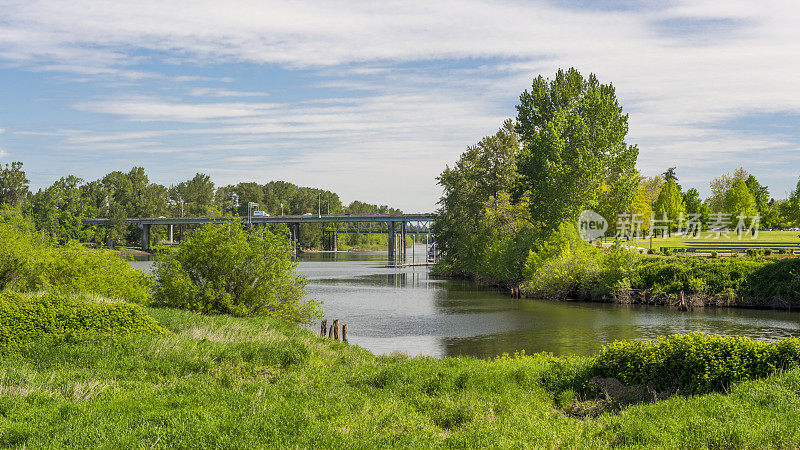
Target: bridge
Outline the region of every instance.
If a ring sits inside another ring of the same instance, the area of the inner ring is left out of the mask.
[[[262,226],[268,224],[285,224],[289,227],[295,251],[297,251],[297,241],[300,223],[320,223],[329,225],[328,229],[323,228],[323,247],[334,251],[338,250],[337,238],[339,234],[388,234],[388,262],[393,263],[406,258],[405,239],[407,235],[430,234],[433,214],[380,214],[374,215],[352,214],[338,214],[318,215],[306,214],[298,215],[232,217],[180,217],[128,218],[125,222],[138,225],[142,230],[142,249],[146,251],[151,250],[150,230],[153,225],[162,225],[169,226],[169,241],[173,241],[173,225],[245,223],[255,226]],[[87,218],[82,220],[83,225],[108,226],[111,220],[107,218]]]

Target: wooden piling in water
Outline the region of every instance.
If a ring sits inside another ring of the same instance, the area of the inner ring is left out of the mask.
[[[342,327],[342,342],[347,343],[349,342],[348,337],[348,326],[347,324],[343,324]]]
[[[339,319],[334,319],[332,326],[333,328],[334,340],[339,341],[340,336],[339,333]]]
[[[320,336],[325,337],[327,333],[327,320],[325,319],[323,319],[321,323],[320,334]]]
[[[681,311],[688,311],[688,305],[686,302],[683,291],[680,291],[680,299],[679,308],[677,308]]]
[[[335,320],[331,326],[328,333],[328,338],[333,338],[334,328],[337,324],[338,325]]]

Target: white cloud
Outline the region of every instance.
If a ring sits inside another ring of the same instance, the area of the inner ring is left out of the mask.
[[[232,86],[189,88],[189,98],[123,95],[99,97],[74,104],[78,111],[111,115],[140,124],[139,132],[64,132],[65,146],[73,150],[142,148],[154,152],[181,152],[180,138],[205,136],[206,142],[191,146],[192,156],[218,153],[221,166],[210,167],[231,180],[256,168],[333,184],[349,184],[347,165],[357,161],[377,184],[369,187],[377,198],[396,195],[393,186],[403,183],[426,188],[423,202],[431,206],[436,195],[433,176],[468,144],[495,130],[505,116],[514,115],[513,102],[535,74],[551,75],[560,67],[575,66],[614,84],[631,119],[629,141],[641,144],[640,167],[651,173],[676,164],[697,175],[718,172],[727,164],[764,164],[757,151],[777,154],[772,161],[800,171],[800,162],[791,155],[796,145],[780,137],[714,129],[716,123],[749,114],[772,112],[800,113],[800,49],[799,4],[785,0],[763,5],[746,1],[682,1],[621,11],[568,9],[547,2],[431,1],[230,2],[194,1],[91,2],[79,1],[18,1],[4,6],[0,32],[0,58],[18,67],[69,72],[89,79],[115,77],[138,82],[162,78],[184,83],[213,79],[195,75],[165,75],[138,66],[142,62],[206,66],[230,62],[274,65],[291,70],[302,68],[316,76],[311,86],[366,92],[366,96],[322,101],[258,101],[252,87],[237,88],[235,79],[221,79]],[[251,153],[293,150],[306,168],[284,165],[273,157]],[[425,160],[424,167],[401,157],[409,153]],[[307,174],[321,167],[331,174]],[[411,204],[417,200],[410,197],[399,200]],[[185,125],[164,128],[162,123]],[[766,175],[775,167],[762,167]]]
[[[9,153],[1,148],[0,149],[0,157],[5,157],[9,156]]]

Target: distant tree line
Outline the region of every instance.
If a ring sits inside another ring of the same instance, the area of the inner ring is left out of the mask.
[[[32,192],[21,161],[0,166],[0,205],[8,205],[18,208],[33,219],[38,230],[59,243],[78,241],[122,245],[139,242],[142,233],[138,227],[127,223],[125,219],[133,217],[186,217],[247,216],[249,202],[259,203],[258,209],[272,215],[299,215],[318,212],[336,214],[391,214],[402,213],[398,209],[355,201],[345,205],[336,193],[326,190],[299,186],[283,181],[272,181],[265,184],[249,182],[217,187],[206,174],[198,173],[192,178],[167,187],[150,181],[143,167],[134,167],[128,172],[114,171],[97,180],[88,182],[73,175],[66,176],[54,182],[51,186]],[[323,228],[321,224],[301,224],[298,244],[303,248],[319,248],[321,244]],[[346,247],[373,244],[377,236],[340,236],[340,241]],[[111,219],[108,227],[85,227],[80,220],[91,217]],[[166,240],[168,231],[165,227],[153,227],[152,235],[155,240]],[[176,240],[187,230],[186,226],[174,230]]]

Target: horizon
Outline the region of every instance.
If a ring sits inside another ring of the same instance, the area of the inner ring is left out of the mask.
[[[675,165],[683,189],[696,188],[707,198],[711,179],[742,166],[770,188],[770,197],[785,198],[800,176],[800,86],[797,81],[800,32],[793,22],[799,5],[786,1],[769,9],[745,2],[641,2],[632,6],[615,1],[554,3],[484,2],[453,3],[312,3],[237,5],[221,8],[212,3],[85,4],[77,2],[2,2],[5,17],[0,22],[0,102],[0,164],[21,161],[35,191],[70,173],[91,181],[112,171],[144,166],[151,181],[168,186],[191,178],[197,172],[208,174],[216,186],[278,180],[336,192],[346,204],[354,200],[391,206],[407,212],[432,212],[442,192],[434,180],[447,164],[452,165],[464,150],[501,127],[504,119],[515,116],[518,97],[538,74],[551,79],[559,68],[576,67],[582,74],[595,73],[602,83],[612,83],[631,126],[626,141],[640,147],[638,170],[649,177]]]

